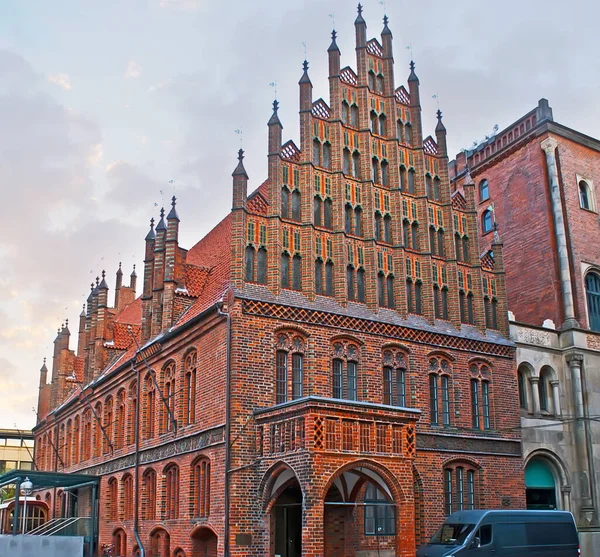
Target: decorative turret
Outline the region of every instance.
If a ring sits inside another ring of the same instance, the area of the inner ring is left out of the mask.
[[[142,343],[149,339],[151,331],[152,305],[152,293],[154,278],[154,252],[156,241],[156,233],[154,229],[154,218],[150,219],[150,229],[145,238],[144,278],[143,281],[142,304],[142,333],[141,331]]]
[[[105,279],[105,270],[102,270],[101,277],[102,275],[102,279],[97,289],[98,293],[98,308],[105,307],[108,305],[108,292],[109,288],[107,283]]]
[[[152,295],[152,315],[150,336],[154,337],[159,334],[162,328],[162,318],[163,296],[165,272],[165,243],[167,228],[164,218],[165,212],[164,208],[160,209],[160,219],[156,229],[156,238],[154,250],[154,269]]]
[[[438,121],[435,129],[436,135],[436,139],[438,147],[438,153],[443,156],[447,158],[447,150],[446,129],[442,121],[442,113],[438,108],[437,113],[437,119]]]
[[[356,41],[356,48],[365,47],[367,43],[366,34],[367,25],[362,15],[363,6],[359,3],[357,9],[358,14],[356,19],[354,23],[355,27]]]
[[[332,30],[331,36],[332,40],[330,47],[328,48],[329,66],[329,77],[335,77],[339,76],[340,70],[341,53],[337,44],[336,41],[337,34],[335,30]]]
[[[394,72],[393,68],[394,64],[393,55],[393,37],[388,25],[389,18],[385,14],[383,20],[384,26],[381,35],[383,51],[384,77],[384,95],[388,97],[393,96],[395,91],[394,78]]]
[[[178,238],[179,224],[180,220],[176,208],[176,197],[173,195],[171,202],[172,207],[167,217],[167,221],[168,225],[166,234],[165,249],[165,281],[173,281],[175,277],[175,266],[176,252],[178,248]]]
[[[135,295],[137,283],[137,274],[135,269],[136,265],[134,263],[133,268],[133,270],[130,276],[130,288],[133,292],[134,293],[134,297],[135,299]]]
[[[46,359],[44,356],[43,363],[43,364],[40,370],[40,376],[39,387],[40,389],[47,385],[47,376],[48,370],[46,364]]]
[[[423,141],[420,100],[419,85],[419,80],[415,72],[415,62],[411,60],[410,65],[411,72],[408,79],[410,99],[410,107],[412,126],[412,146],[421,146]]]
[[[119,307],[119,296],[122,285],[123,272],[122,271],[121,266],[121,262],[119,262],[119,267],[117,273],[116,271],[115,292],[114,307],[117,308]]]
[[[356,47],[358,86],[366,86],[368,82],[367,44],[366,33],[367,26],[365,21],[362,16],[362,5],[358,3],[358,15],[354,23],[355,27]]]
[[[232,174],[233,180],[233,203],[231,219],[231,234],[232,250],[231,255],[232,259],[231,273],[232,281],[235,287],[241,288],[243,281],[243,265],[246,242],[246,228],[247,216],[246,209],[248,176],[243,164],[244,152],[241,148],[238,152],[238,163]],[[276,186],[277,182],[271,183],[272,189],[276,190]],[[268,162],[273,163],[271,155]],[[271,125],[269,121],[270,129]]]
[[[304,159],[308,161],[311,160],[312,132],[312,95],[313,87],[308,74],[308,63],[305,59],[303,63],[303,74],[299,82],[300,94],[300,147]]]
[[[86,307],[84,303],[82,311],[79,316],[79,325],[78,338],[77,355],[79,357],[83,357],[86,343]]]
[[[275,99],[273,102],[273,112],[271,117],[268,122],[268,178],[270,183],[276,182],[280,172],[280,157],[282,142],[282,131],[283,127],[280,121],[278,114],[279,102]],[[234,207],[236,201],[234,198]]]

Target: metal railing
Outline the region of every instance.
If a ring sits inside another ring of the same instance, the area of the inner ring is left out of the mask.
[[[27,535],[50,536],[54,535],[71,536],[80,536],[89,537],[91,533],[91,517],[71,517],[69,518],[56,518],[28,532]]]

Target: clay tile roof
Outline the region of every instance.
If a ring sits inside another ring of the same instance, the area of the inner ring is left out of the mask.
[[[126,306],[116,315],[115,319],[115,323],[141,324],[142,308],[141,297],[138,298]]]
[[[186,294],[187,296],[196,297],[200,296],[204,288],[210,273],[210,268],[203,266],[192,265],[186,264],[184,271],[184,282]]]
[[[133,334],[139,339],[140,325],[136,325],[123,323],[115,323],[113,334],[114,336],[112,345],[105,346],[108,348],[123,350],[127,349],[133,341],[130,333],[127,327],[131,326]]]
[[[82,357],[75,357],[74,362],[74,371],[75,377],[78,382],[83,382],[84,366],[84,358]]]

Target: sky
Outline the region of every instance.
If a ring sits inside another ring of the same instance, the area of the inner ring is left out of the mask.
[[[279,101],[284,141],[292,139],[298,144],[298,83],[306,55],[315,99],[328,99],[327,50],[333,25],[337,31],[343,66],[355,67],[354,35],[355,3],[347,0],[112,0],[0,0],[0,210],[3,224],[0,246],[0,428],[31,428],[35,423],[40,368],[46,356],[50,367],[56,329],[68,318],[75,350],[78,318],[94,278],[105,268],[113,299],[115,274],[121,260],[126,278],[136,263],[141,283],[144,242],[150,218],[176,194],[181,221],[180,244],[188,249],[227,214],[231,204],[231,176],[241,142],[252,191],[267,177],[267,123],[275,93]],[[433,134],[437,106],[443,111],[451,156],[490,135],[496,123],[501,130],[547,98],[558,122],[600,139],[600,66],[597,61],[597,24],[600,6],[588,0],[506,0],[502,2],[429,0],[363,0],[368,39],[380,36],[385,11],[394,37],[396,86],[406,82],[411,54],[421,83],[424,135]]]

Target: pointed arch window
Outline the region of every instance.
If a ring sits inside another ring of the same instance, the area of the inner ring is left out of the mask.
[[[408,121],[405,125],[405,143],[408,147],[412,145],[412,125]]]
[[[332,168],[331,167],[331,145],[328,141],[323,144],[323,168],[328,169]]]
[[[301,221],[301,195],[299,189],[295,189],[292,193],[292,220],[299,222]]]
[[[350,152],[346,147],[343,151],[343,173],[347,175],[351,175],[351,156]]]
[[[450,425],[450,381],[451,367],[449,362],[443,358],[435,357],[430,359],[429,363],[430,413],[430,423],[436,425],[442,425],[446,426]]]
[[[389,214],[384,217],[383,221],[384,225],[384,236],[383,241],[389,244],[393,243],[392,242],[391,225],[391,217]]]
[[[411,230],[410,223],[408,219],[404,219],[403,222],[403,239],[404,247],[409,249],[412,248],[411,239]]]
[[[470,262],[469,261],[469,240],[468,236],[464,235],[462,239],[462,254],[463,258],[462,260],[466,263]]]
[[[437,232],[437,246],[438,250],[437,252],[439,257],[444,257],[445,255],[444,240],[444,230],[440,227]]]
[[[210,461],[206,458],[202,458],[195,463],[193,470],[194,485],[193,498],[193,502],[194,516],[200,518],[207,518],[210,513]]]
[[[145,428],[144,426],[145,439],[150,439],[154,437],[155,433],[155,386],[152,377],[148,374],[145,381],[146,393],[146,413],[144,422]]]
[[[415,172],[413,168],[410,168],[408,172],[408,193],[413,194],[415,193]]]
[[[117,403],[114,428],[115,435],[114,436],[114,443],[115,449],[119,449],[123,447],[125,440],[126,430],[125,425],[125,411],[126,407],[125,394],[125,390],[121,389],[117,396]]]
[[[119,504],[118,497],[118,487],[117,478],[111,477],[108,481],[108,501],[109,511],[108,513],[110,521],[118,521],[118,508]]]
[[[415,313],[414,290],[414,284],[411,278],[406,278],[406,286],[407,308],[407,313]]]
[[[344,124],[348,124],[349,118],[349,107],[346,101],[342,101],[342,109],[341,113],[342,121]]]
[[[290,257],[288,253],[284,252],[281,256],[281,287],[285,289],[290,287],[289,281],[290,275]]]
[[[416,221],[412,223],[411,228],[411,236],[412,234],[411,243],[411,248],[415,250],[419,250],[418,235],[418,224]]]
[[[436,239],[437,235],[434,226],[429,226],[429,230],[430,250],[432,255],[436,255]]]
[[[433,198],[435,201],[439,201],[441,197],[441,184],[440,179],[436,176],[433,181]]]
[[[347,296],[349,301],[355,301],[355,271],[353,266],[349,265],[347,268]]]
[[[300,291],[302,288],[302,260],[300,255],[296,254],[293,258],[293,275],[292,279],[293,289]]]
[[[404,143],[404,125],[402,121],[401,120],[397,120],[397,138],[400,143]]]
[[[375,92],[375,75],[372,69],[368,73],[368,85],[370,90]]]
[[[142,514],[145,520],[155,520],[156,516],[156,496],[157,492],[156,487],[156,472],[151,468],[145,471],[143,475],[143,481],[142,485],[144,496],[142,500]]]
[[[324,216],[323,221],[323,226],[328,229],[333,229],[332,206],[332,200],[328,197],[323,203],[323,207],[324,211],[323,212]]]
[[[396,350],[385,350],[383,356],[383,404],[404,407],[406,406],[406,357],[403,353]]]
[[[387,307],[391,309],[395,308],[394,284],[394,276],[390,274],[386,279],[387,285]]]
[[[382,236],[382,216],[380,212],[376,210],[375,215],[375,239],[379,241],[381,240]]]
[[[407,184],[406,169],[404,165],[399,166],[400,186],[400,191],[405,192],[407,188]]]
[[[422,283],[420,280],[416,280],[414,287],[414,313],[420,315],[422,314]]]
[[[350,112],[351,120],[350,125],[355,128],[358,128],[359,116],[359,112],[358,107],[356,104],[352,104],[350,108]]]
[[[248,282],[253,282],[254,280],[255,253],[254,247],[250,245],[246,246],[245,257],[246,261],[245,272],[245,280]]]
[[[305,340],[298,335],[294,335],[290,333],[280,333],[277,338],[276,365],[276,404],[281,404],[291,400],[300,399],[303,395]],[[291,376],[288,371],[291,370]]]
[[[594,331],[600,331],[600,275],[595,272],[589,272],[585,278],[586,294],[589,319],[589,328]]]
[[[353,210],[351,205],[346,203],[345,208],[345,232],[348,234],[352,234],[353,224]]]
[[[113,412],[113,399],[110,395],[105,401],[104,412],[104,427],[105,435],[103,434],[102,444],[103,448],[103,454],[108,453],[111,448],[112,442]]]
[[[319,167],[321,166],[321,144],[319,140],[314,138],[313,143],[313,165]]]
[[[95,407],[94,427],[93,456],[96,457],[100,456],[102,448],[103,435],[101,427],[99,422],[102,418],[102,403],[98,402]]]
[[[123,520],[129,520],[133,519],[133,478],[130,474],[126,474],[124,477],[122,482],[123,486]]]
[[[379,174],[379,164],[378,159],[374,157],[372,160],[372,174],[371,178],[374,183],[380,183]]]
[[[265,248],[261,246],[257,253],[257,284],[267,284],[267,252]]]
[[[363,268],[359,268],[357,272],[357,301],[363,303],[365,302],[365,271]]]
[[[365,490],[364,501],[364,532],[365,536],[394,536],[396,532],[395,527],[395,507],[388,500],[384,493],[371,482],[367,482]]]
[[[283,219],[289,219],[290,194],[290,191],[287,186],[283,186],[281,194],[281,215]]]
[[[428,199],[432,200],[433,198],[433,189],[432,178],[431,176],[428,172],[425,177],[426,194]]]
[[[384,79],[383,75],[379,74],[376,77],[376,91],[381,94],[383,94],[384,84]]]
[[[184,366],[184,422],[186,426],[195,422],[196,389],[197,371],[197,352],[194,350],[185,357]]]
[[[378,303],[380,307],[385,307],[386,303],[385,292],[385,277],[383,272],[379,272],[377,276],[378,296]]]
[[[362,236],[362,210],[359,206],[354,209],[354,234],[357,236]]]
[[[388,165],[387,161],[383,160],[381,163],[381,183],[384,187],[389,185],[389,173],[388,169],[389,165]]]
[[[165,493],[165,514],[164,518],[167,520],[175,519],[179,518],[179,467],[175,464],[170,464],[165,470],[166,481],[165,479],[166,486]]]
[[[333,264],[331,261],[327,261],[325,268],[325,294],[328,296],[334,296],[333,279]]]
[[[333,349],[332,372],[333,398],[352,400],[358,400],[358,357],[359,353],[358,348],[355,344],[343,341],[334,343]]]
[[[460,233],[456,232],[454,238],[456,257],[457,261],[462,261],[462,254],[461,245],[461,243],[462,245]]]
[[[78,464],[80,460],[80,417],[76,416],[73,423],[73,434],[71,450],[72,456],[72,461],[74,464]]]
[[[168,411],[164,404],[161,404],[161,429],[160,433],[165,433],[173,431],[174,426],[171,416],[175,416],[175,402],[176,392],[175,379],[176,367],[175,362],[169,362],[163,369],[162,375],[163,395],[168,407]]]
[[[323,292],[323,262],[321,258],[317,258],[315,262],[315,293],[320,296]]]
[[[352,176],[356,178],[360,178],[360,156],[358,152],[359,151],[354,151],[352,155]]]
[[[379,116],[379,135],[384,136],[386,135],[386,118],[383,114]]]
[[[313,219],[314,225],[320,227],[322,224],[321,219],[322,211],[322,207],[323,203],[320,196],[314,196],[314,202]]]
[[[138,398],[137,387],[137,380],[134,380],[130,385],[128,390],[129,394],[128,399],[129,401],[127,415],[127,444],[130,445],[134,443],[135,439],[136,428],[135,423],[135,418],[137,411]]]

